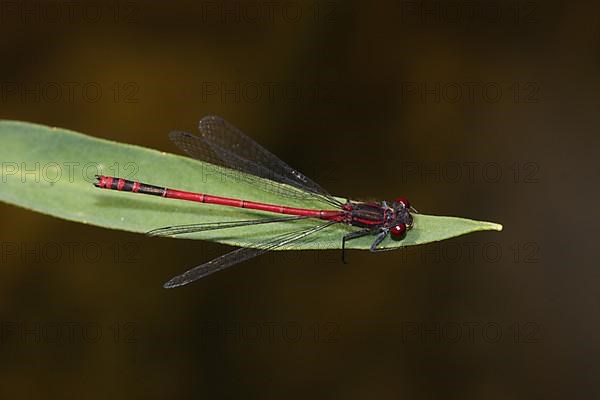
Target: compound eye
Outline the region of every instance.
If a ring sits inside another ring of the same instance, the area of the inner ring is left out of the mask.
[[[404,208],[408,209],[410,208],[410,204],[409,200],[405,197],[399,197],[395,199],[395,202],[402,204],[404,207]]]
[[[407,228],[405,224],[401,223],[401,224],[395,226],[390,229],[390,232],[393,238],[397,239],[401,239],[404,237]]]

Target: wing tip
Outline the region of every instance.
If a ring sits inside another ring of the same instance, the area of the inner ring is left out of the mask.
[[[172,281],[169,281],[163,284],[163,286],[164,289],[172,289],[178,286],[179,285],[176,285],[172,283],[170,282]]]
[[[201,124],[202,122],[219,121],[224,121],[224,118],[214,114],[209,114],[205,116],[201,118],[202,119],[198,122]]]
[[[169,227],[165,227],[153,229],[149,231],[145,232],[145,235],[149,237],[167,237],[171,235],[166,234],[166,235],[163,233],[175,227],[171,226],[167,226]]]
[[[200,120],[198,124],[198,128],[200,131],[204,131],[204,129],[208,129],[212,126],[218,125],[227,126],[227,124],[226,120],[222,117],[215,115],[210,114],[204,117]]]
[[[190,281],[183,280],[182,281],[180,276],[178,276],[171,279],[163,284],[163,288],[167,289],[171,289],[186,285]]]

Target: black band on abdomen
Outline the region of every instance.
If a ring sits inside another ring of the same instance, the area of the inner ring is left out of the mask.
[[[166,188],[159,187],[151,185],[141,183],[139,188],[138,193],[148,194],[149,195],[164,196],[166,192]]]
[[[125,183],[122,189],[122,191],[130,192],[133,191],[134,184],[135,182],[129,180],[125,180]]]

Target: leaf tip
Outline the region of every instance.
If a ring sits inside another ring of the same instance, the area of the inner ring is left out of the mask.
[[[494,223],[489,223],[489,228],[490,230],[501,231],[503,230],[503,226],[502,224]]]

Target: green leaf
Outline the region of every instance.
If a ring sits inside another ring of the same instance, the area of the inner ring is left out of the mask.
[[[161,227],[185,224],[253,219],[265,213],[244,209],[202,204],[95,188],[92,184],[95,174],[110,175],[178,189],[277,204],[282,201],[278,196],[245,183],[239,173],[187,158],[150,149],[99,139],[63,129],[16,121],[0,121],[0,157],[1,167],[0,200],[12,204],[64,219],[109,228],[135,232],[144,232]],[[452,217],[433,216],[417,214],[413,228],[401,242],[386,238],[381,247],[399,247],[438,241],[476,231],[503,229],[499,224]],[[180,236],[187,238],[208,240],[239,246],[252,246],[278,234],[288,232],[292,223],[294,230],[314,224],[311,220],[260,225]],[[342,235],[356,229],[339,223],[315,234],[310,242],[296,244],[296,249],[340,249]],[[348,242],[348,248],[368,249],[374,238],[366,237]],[[310,208],[323,208],[314,202],[303,200],[286,200],[285,205]]]

